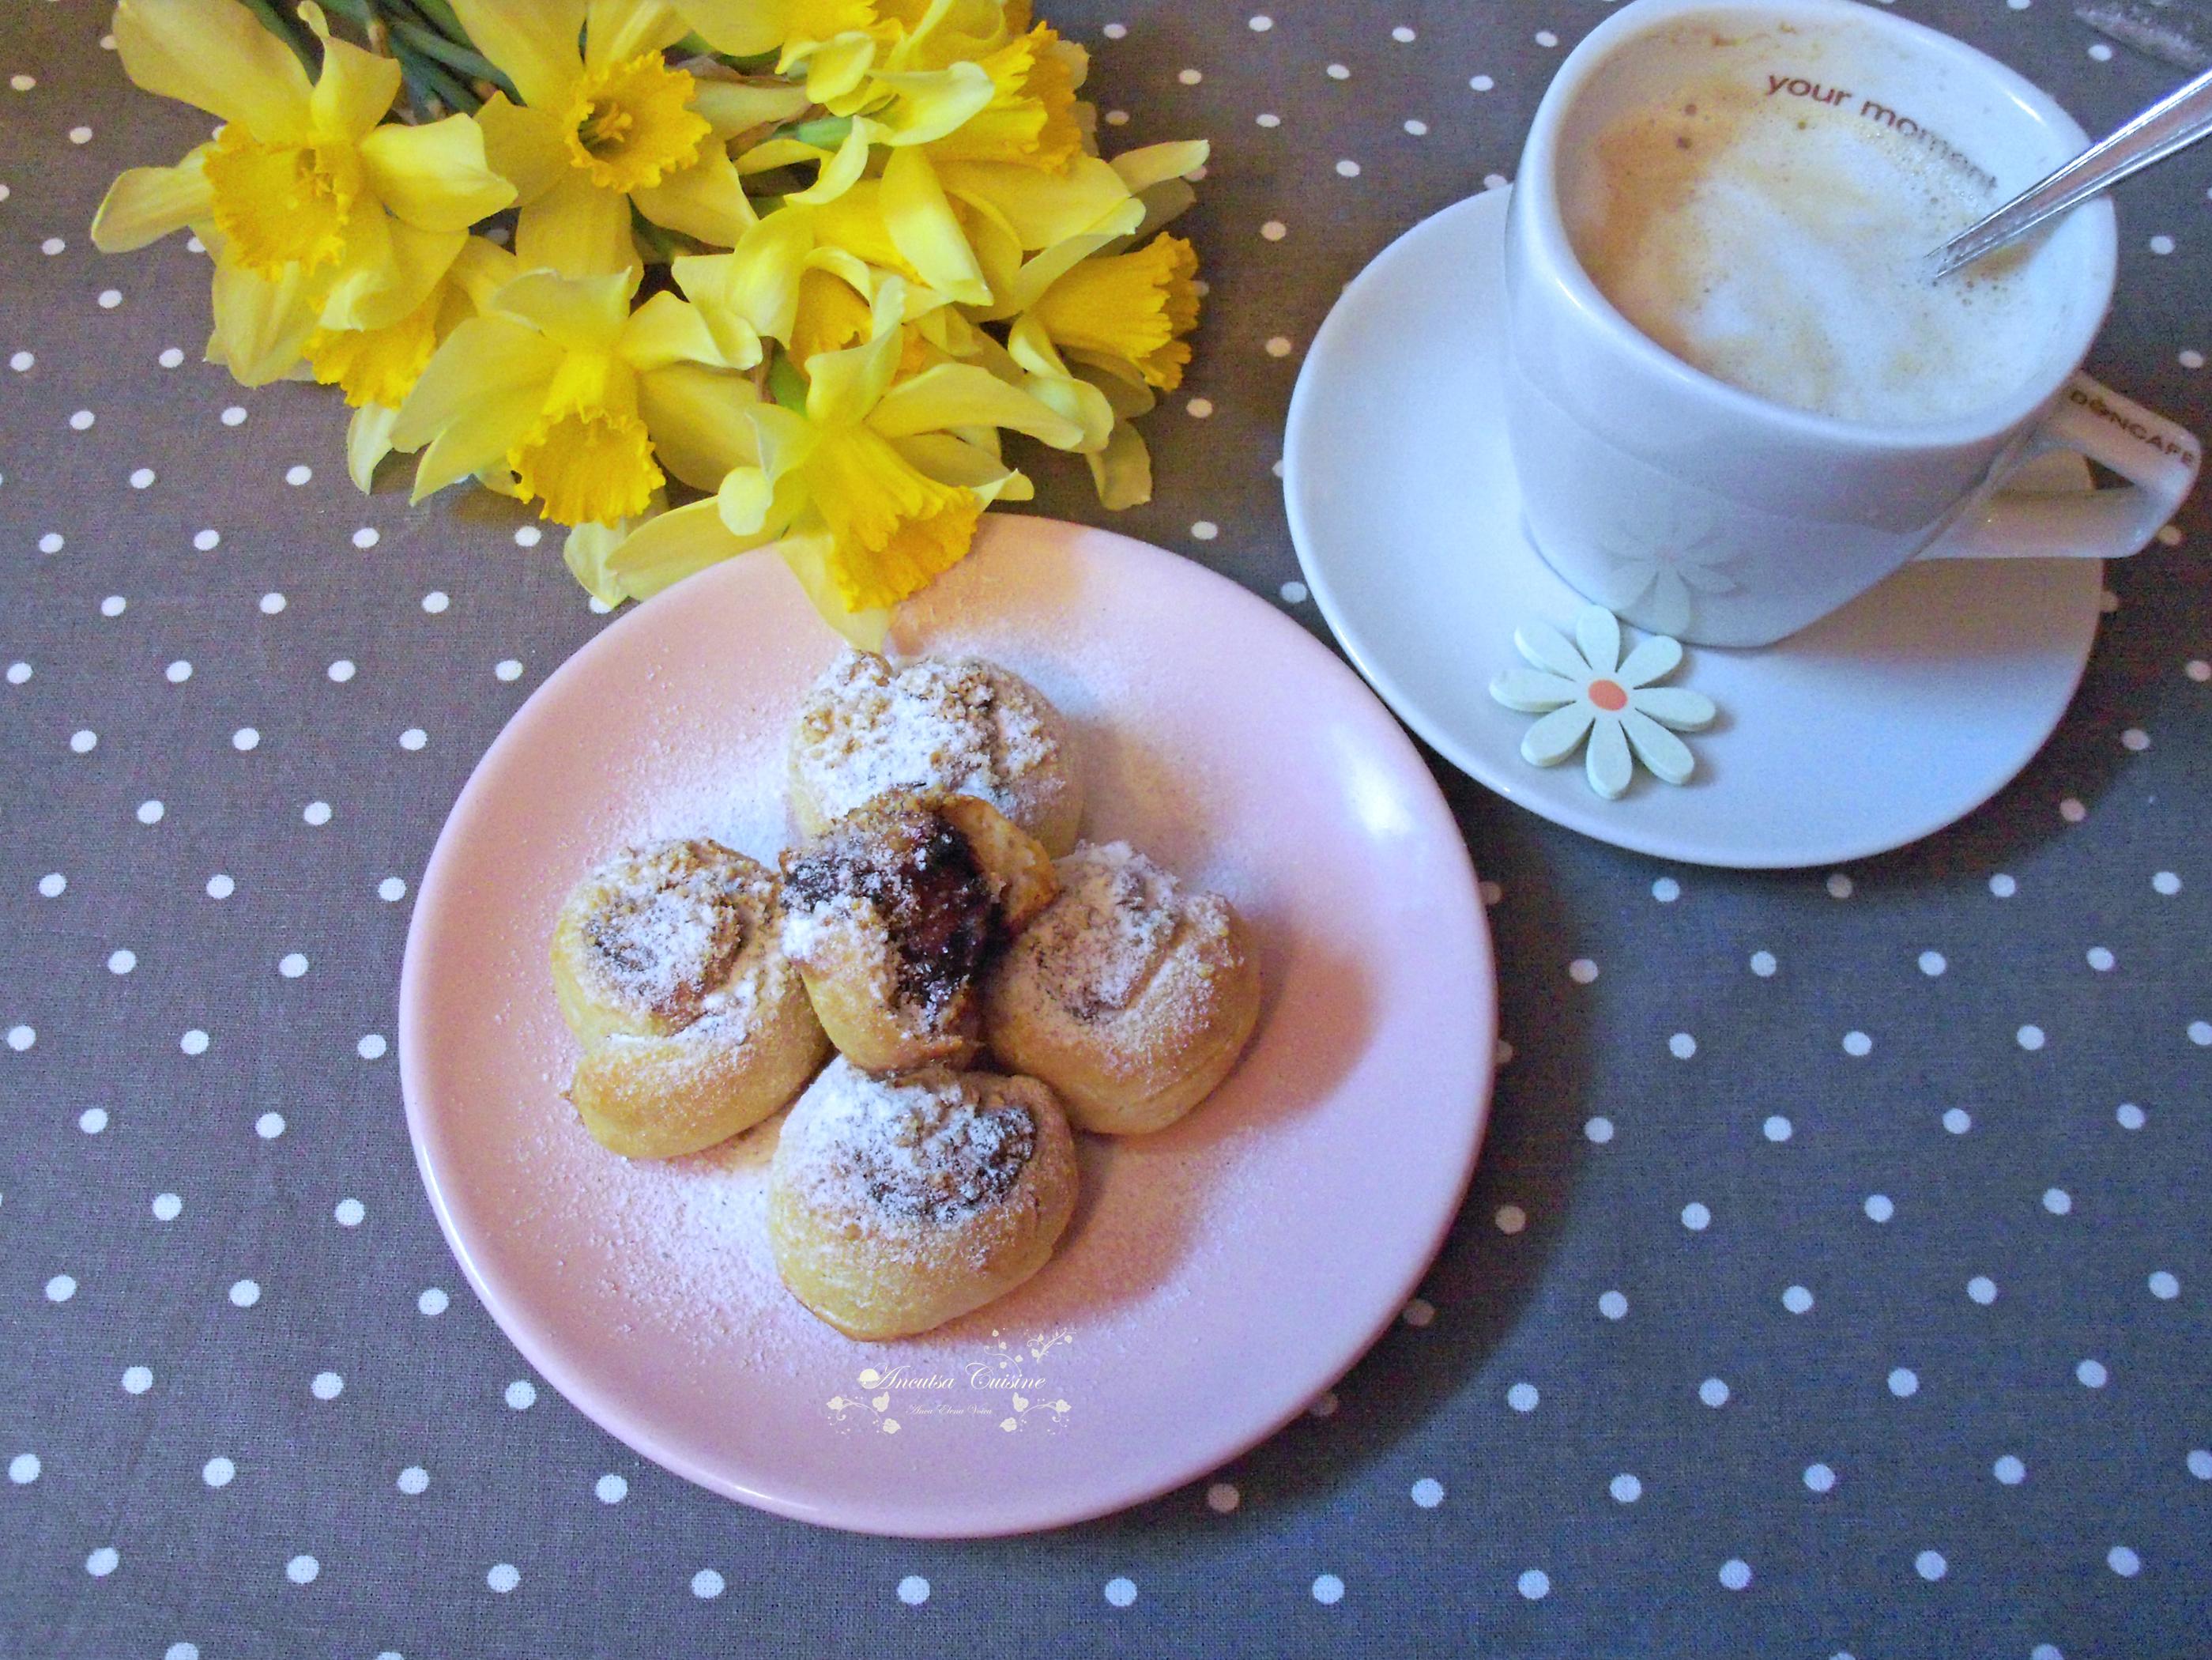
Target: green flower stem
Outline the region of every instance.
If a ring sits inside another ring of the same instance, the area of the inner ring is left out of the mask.
[[[835,149],[843,143],[851,128],[853,118],[848,117],[828,117],[804,122],[781,130],[774,136],[785,137],[820,149]]]
[[[777,350],[769,368],[768,389],[775,403],[787,409],[803,413],[807,401],[808,384],[807,379],[785,352]]]
[[[633,234],[648,249],[651,263],[668,265],[683,252],[673,240],[670,233],[645,217],[633,204],[631,212]]]
[[[318,67],[318,57],[308,37],[294,19],[278,9],[273,0],[242,0],[246,8],[264,27],[290,47],[300,58],[312,77]]]
[[[519,102],[519,95],[510,81],[494,64],[471,48],[457,45],[434,28],[404,14],[392,0],[383,0],[380,9],[394,40],[471,82],[488,82]],[[474,108],[482,100],[472,97],[466,107]]]
[[[424,95],[426,92],[449,112],[471,112],[479,106],[481,101],[469,88],[410,46],[395,38],[392,42],[393,54],[399,63],[416,106],[427,115]]]
[[[447,0],[408,0],[414,10],[421,15],[429,25],[453,44],[464,46],[473,46],[465,31]]]

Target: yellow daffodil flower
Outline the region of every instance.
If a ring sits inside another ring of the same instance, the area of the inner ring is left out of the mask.
[[[1081,427],[976,365],[945,362],[902,381],[896,379],[904,345],[905,283],[890,277],[877,289],[872,337],[861,345],[813,357],[803,411],[762,403],[748,410],[757,459],[731,470],[714,497],[650,520],[608,562],[627,591],[642,597],[698,569],[750,549],[775,545],[826,618],[856,643],[879,646],[891,607],[966,556],[981,510],[994,499],[1028,499],[1029,482],[970,435],[1012,428],[1064,448],[1083,441]]]
[[[1083,131],[1077,119],[1075,92],[1083,79],[1087,62],[1080,48],[1061,41],[1052,27],[1041,24],[977,59],[992,81],[993,94],[989,103],[951,133],[927,144],[928,153],[937,161],[1002,161],[1057,173],[1065,171],[1083,152]]]
[[[136,248],[190,224],[216,256],[211,360],[224,362],[242,383],[261,385],[290,372],[316,328],[382,329],[417,309],[460,251],[471,224],[514,201],[514,190],[487,167],[481,133],[465,115],[418,126],[379,125],[402,88],[400,66],[331,36],[319,7],[302,3],[299,11],[322,41],[322,70],[311,85],[299,59],[235,0],[121,0],[113,20],[116,46],[127,76],[143,88],[193,105],[222,119],[224,127],[173,167],[131,168],[114,181],[93,222],[94,242],[107,252]]]
[[[665,62],[665,51],[688,33],[687,22],[664,0],[452,0],[459,21],[480,51],[509,78],[521,98],[520,105],[495,92],[478,114],[493,166],[514,183],[521,204],[514,246],[524,265],[584,276],[616,272],[638,265],[630,216],[631,204],[654,223],[723,246],[733,244],[756,219],[726,146],[735,131],[799,113],[809,103],[804,89],[702,80]]]
[[[433,356],[404,404],[391,436],[396,448],[422,451],[413,489],[416,501],[468,475],[502,465],[512,472],[515,494],[541,501],[541,516],[568,525],[614,525],[644,514],[668,472],[697,489],[712,489],[734,466],[754,459],[746,415],[757,395],[750,377],[730,371],[751,366],[726,358],[695,309],[672,294],[657,294],[632,313],[635,271],[574,279],[537,270],[518,277],[494,295],[486,314],[461,322]]]
[[[1045,289],[1026,313],[1057,347],[1079,361],[1134,377],[1163,392],[1176,389],[1192,353],[1185,337],[1196,327],[1199,312],[1196,254],[1190,242],[1164,233],[1138,251],[1080,260]]]

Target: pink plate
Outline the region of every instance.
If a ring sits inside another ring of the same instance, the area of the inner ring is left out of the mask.
[[[914,1537],[987,1535],[1054,1526],[1121,1509],[1198,1477],[1268,1435],[1349,1368],[1401,1308],[1438,1247],[1464,1194],[1486,1115],[1496,1013],[1487,933],[1462,836],[1415,749],[1356,676],[1274,609],[1195,564],[1111,533],[1038,519],[994,515],[975,555],[901,616],[895,652],[972,650],[1030,678],[1077,728],[1092,840],[1125,838],[1193,881],[1230,895],[1260,939],[1268,1000],[1250,1052],[1216,1097],[1170,1132],[1136,1141],[1085,1140],[1079,1208],[1056,1259],[1011,1297],[920,1340],[860,1345],[816,1321],[781,1289],[765,1247],[762,1185],[780,1119],[708,1153],[665,1164],[624,1162],[590,1140],[560,1095],[575,1057],[550,986],[546,942],[563,893],[592,864],[639,837],[704,832],[764,860],[784,845],[782,745],[802,691],[839,648],[776,562],[733,560],[615,623],[544,682],[489,750],[453,808],[422,879],[402,972],[399,1055],[410,1130],[431,1201],[470,1282],[527,1359],[585,1414],[641,1454],[704,1487],[787,1517]]]

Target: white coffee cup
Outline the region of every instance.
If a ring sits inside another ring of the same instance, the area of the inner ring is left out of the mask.
[[[1547,562],[1571,586],[1642,627],[1710,646],[1755,646],[1774,642],[1828,614],[1917,557],[2124,556],[2140,550],[2173,514],[2194,483],[2203,447],[2191,435],[2077,372],[2110,306],[2116,263],[2115,216],[2103,200],[2077,209],[2052,231],[2022,270],[2054,295],[2047,344],[2002,394],[1960,415],[1892,425],[1839,419],[1759,398],[1692,368],[1638,331],[1601,293],[1577,257],[1562,200],[1596,132],[1662,81],[1691,22],[1772,39],[1762,70],[1845,96],[1843,105],[1994,175],[1994,202],[2008,198],[2085,147],[2083,132],[2050,97],[2001,64],[1949,37],[1851,0],[1771,0],[1755,5],[1698,0],[1636,0],[1600,26],[1569,56],[1541,100],[1523,151],[1507,220],[1508,425],[1529,535]],[[2052,451],[2075,451],[2129,480],[2127,487],[2069,493],[2006,487],[2026,465]]]

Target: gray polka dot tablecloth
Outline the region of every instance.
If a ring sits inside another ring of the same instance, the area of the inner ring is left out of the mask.
[[[345,480],[340,400],[300,383],[246,393],[205,364],[206,266],[176,239],[127,258],[97,255],[87,228],[107,179],[204,137],[204,118],[128,87],[89,0],[9,0],[0,37],[0,1655],[108,1660],[1007,1652],[1650,1655],[2146,1660],[2212,1653],[2212,511],[2199,504],[2110,580],[2109,615],[2069,717],[2021,777],[1959,827],[1850,869],[1758,876],[1659,865],[1552,828],[1439,769],[1485,879],[1503,985],[1503,1061],[1487,1149],[1464,1211],[1406,1318],[1301,1420],[1201,1482],[1116,1517],[1025,1540],[927,1544],[817,1531],[705,1494],[629,1451],[535,1379],[468,1289],[425,1202],[404,1130],[392,1036],[402,942],[424,859],[470,768],[531,688],[604,624],[513,503],[455,492],[410,508],[400,479],[365,499]],[[1115,522],[1249,584],[1319,631],[1287,538],[1273,465],[1298,361],[1343,283],[1418,218],[1507,175],[1546,78],[1607,8],[1588,0],[1065,0],[1043,10],[1089,48],[1109,144],[1206,135],[1215,155],[1188,221],[1212,287],[1190,381],[1152,422],[1158,499]],[[2212,431],[2212,151],[2126,186],[2118,298],[2091,371],[2201,431]],[[2101,42],[2055,0],[1910,0],[1899,7],[2017,64],[2100,131],[2174,84],[2178,72]],[[1082,470],[1045,460],[1039,509],[1098,520]]]

